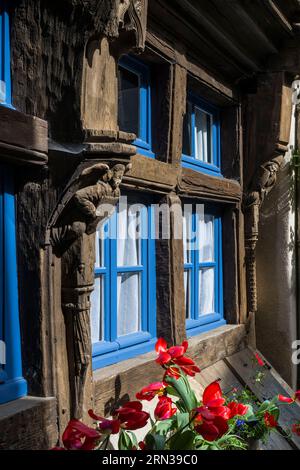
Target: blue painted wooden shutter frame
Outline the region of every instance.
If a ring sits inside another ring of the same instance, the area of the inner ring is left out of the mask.
[[[27,394],[27,386],[26,382],[22,376],[21,355],[21,344],[19,319],[18,296],[17,264],[16,253],[15,218],[15,198],[14,194],[13,173],[11,169],[0,165],[0,282],[1,286],[0,291],[0,319],[2,327],[2,340],[4,340],[6,345],[6,362],[3,369],[2,380],[4,380],[0,385],[0,404],[22,397]]]
[[[223,302],[223,281],[222,258],[222,219],[217,209],[211,206],[205,205],[205,214],[210,214],[214,216],[214,262],[199,263],[199,250],[194,248],[191,252],[191,262],[183,264],[185,271],[190,271],[191,275],[191,318],[186,320],[186,329],[188,335],[195,335],[216,328],[225,324]],[[199,318],[198,311],[199,313],[199,270],[206,267],[210,267],[214,268],[214,299],[215,311],[210,314],[206,314]],[[198,246],[199,233],[197,233],[197,213],[193,210],[192,217],[192,229],[196,236],[196,246]]]
[[[5,88],[5,95],[1,97],[2,93],[0,93],[0,104],[8,107],[12,107],[11,92],[11,80],[10,57],[10,36],[9,13],[8,8],[11,3],[7,0],[0,0],[0,80]],[[1,85],[0,92],[4,90],[1,90],[2,86]]]
[[[142,224],[144,228],[147,224],[147,230],[148,238],[141,238],[141,250],[142,262],[140,266],[117,266],[117,215],[116,210],[109,220],[108,227],[109,236],[105,238],[104,245],[104,260],[105,267],[95,269],[95,276],[100,275],[105,275],[104,300],[104,330],[105,328],[104,340],[93,344],[92,350],[93,358],[93,370],[127,359],[134,357],[152,350],[156,340],[156,287],[155,264],[155,239],[151,239],[151,225],[154,221],[153,207],[149,206],[144,206],[142,212]],[[127,272],[140,272],[142,277],[141,296],[141,317],[142,331],[118,337],[117,332],[117,274]]]
[[[220,127],[220,113],[218,108],[189,92],[188,101],[191,105],[192,112],[191,115],[191,155],[182,154],[182,166],[188,168],[200,171],[207,174],[221,177],[221,150]],[[196,107],[212,115],[213,125],[212,124],[213,144],[213,163],[207,163],[196,159],[195,148],[195,109]]]
[[[140,132],[133,144],[138,148],[138,153],[147,156],[151,158],[155,158],[155,154],[151,151],[152,145],[152,128],[151,105],[151,81],[150,70],[148,66],[139,60],[131,56],[123,56],[119,61],[119,67],[126,69],[138,76],[139,84],[139,124]]]

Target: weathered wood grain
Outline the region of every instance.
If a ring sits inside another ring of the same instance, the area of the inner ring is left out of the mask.
[[[242,192],[241,186],[237,181],[224,178],[219,178],[201,173],[187,168],[182,168],[182,177],[179,177],[178,186],[180,193],[200,198],[204,197],[208,199],[222,200],[230,202],[238,202],[241,200]]]
[[[286,396],[292,396],[293,392],[290,388],[276,372],[273,368],[266,372],[263,383],[259,383],[254,380],[255,370],[253,366],[254,353],[248,348],[226,358],[225,362],[238,376],[241,382],[247,385],[252,392],[257,396],[260,401],[271,398],[279,394]],[[295,403],[287,405],[280,405],[280,413],[279,424],[283,429],[291,429],[292,424],[299,421],[300,411],[300,407],[298,403]],[[299,450],[300,447],[300,438],[296,434],[292,434],[291,441]]]
[[[55,398],[40,398],[26,397],[0,406],[0,450],[20,450],[24,449],[29,450],[48,450],[56,444],[58,437],[56,417],[56,402]]]

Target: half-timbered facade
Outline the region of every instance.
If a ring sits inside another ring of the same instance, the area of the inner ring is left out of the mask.
[[[133,397],[146,380],[157,380],[159,371],[152,359],[155,339],[162,336],[172,345],[189,338],[191,354],[203,369],[256,343],[292,387],[299,385],[298,365],[291,362],[292,342],[299,337],[298,289],[292,289],[281,302],[274,301],[274,291],[281,290],[280,266],[273,264],[279,243],[294,252],[292,273],[287,255],[281,258],[288,286],[297,284],[297,193],[293,193],[293,165],[298,136],[294,85],[300,72],[299,26],[300,6],[298,0],[199,0],[111,0],[17,1],[0,0],[0,358],[0,448],[48,448],[54,445],[71,416],[86,420],[89,407],[103,414],[125,397]],[[291,182],[285,202],[289,216],[284,218],[280,211],[268,217],[268,207],[283,204],[277,181],[285,178]],[[295,219],[293,238],[284,231],[276,241],[278,224],[287,227]],[[137,240],[126,237],[128,227],[138,228],[144,235]],[[167,226],[167,236],[163,236],[162,218]]]

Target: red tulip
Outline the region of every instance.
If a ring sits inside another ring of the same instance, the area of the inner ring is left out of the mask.
[[[278,424],[274,416],[268,412],[265,412],[264,417],[264,421],[266,426],[270,428],[276,427]]]
[[[155,346],[155,349],[158,354],[157,360],[155,361],[161,365],[163,365],[167,364],[172,361],[172,359],[180,357],[185,353],[186,349],[185,345],[183,346],[173,346],[169,348],[167,348],[167,343],[163,338],[159,338]]]
[[[297,390],[295,393],[295,400],[299,400],[300,402],[300,390]]]
[[[64,445],[66,449],[71,450],[93,450],[96,446],[100,438],[100,434],[94,429],[90,428],[81,422],[76,419],[73,419],[69,421],[68,425],[63,434],[62,439]]]
[[[255,357],[259,366],[263,367],[265,364],[265,363],[258,353],[255,353]]]
[[[221,416],[225,419],[229,419],[231,414],[231,410],[227,406],[223,406],[225,402],[225,400],[222,395],[222,391],[218,382],[216,381],[206,387],[203,393],[203,405],[212,413],[217,416]]]
[[[293,403],[294,401],[295,400],[290,397],[286,397],[280,394],[278,395],[278,399],[280,402],[287,403]]]
[[[110,420],[97,415],[92,411],[94,410],[89,410],[88,412],[89,416],[93,419],[98,422],[98,427],[103,433],[108,434],[116,434],[119,432],[120,428],[120,424],[121,424],[119,420]]]
[[[119,420],[121,424],[120,426],[125,429],[131,430],[135,430],[141,428],[145,426],[150,416],[148,412],[142,411],[142,403],[135,401],[131,401],[133,402],[128,402],[122,407],[116,410],[114,414],[114,418]]]
[[[206,440],[211,442],[219,438],[226,433],[228,429],[228,425],[226,419],[219,416],[214,416],[212,420],[203,420],[200,425],[196,425],[194,429]]]
[[[138,400],[144,400],[151,401],[156,395],[160,395],[164,393],[165,386],[163,382],[155,382],[145,387],[139,392],[135,395]]]
[[[175,413],[176,413],[177,409],[176,407],[172,407],[172,399],[168,397],[164,396],[162,396],[158,398],[158,403],[154,411],[154,415],[157,420],[163,420],[171,418]]]
[[[300,437],[300,423],[297,423],[293,424],[292,428],[292,432],[296,434],[296,435]]]
[[[200,371],[199,367],[196,366],[193,360],[185,356],[181,356],[183,357],[175,358],[173,362],[180,367],[183,372],[187,375],[194,377],[196,373],[200,372]]]
[[[248,406],[245,405],[241,403],[233,402],[231,402],[227,405],[230,410],[230,419],[236,416],[242,416],[246,414],[248,410]]]
[[[159,338],[155,346],[156,351],[158,355],[156,362],[166,368],[168,366],[169,369],[166,374],[177,379],[180,377],[180,370],[177,368],[172,368],[172,365],[177,365],[184,373],[188,375],[193,376],[198,372],[200,372],[200,370],[195,364],[193,360],[185,356],[184,355],[188,347],[188,343],[186,340],[182,342],[182,346],[173,346],[167,349],[167,343],[163,338]]]

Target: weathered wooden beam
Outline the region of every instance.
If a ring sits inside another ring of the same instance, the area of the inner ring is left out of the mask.
[[[176,165],[180,163],[182,152],[183,117],[186,111],[187,82],[187,74],[185,69],[176,63],[173,68],[173,79],[172,102],[171,127],[169,163]]]
[[[240,184],[236,181],[225,178],[221,178],[208,175],[187,168],[183,168],[181,177],[179,177],[178,185],[179,193],[187,196],[210,199],[227,202],[235,203],[240,201],[242,196],[242,190]]]
[[[42,165],[46,164],[48,159],[47,155],[48,149],[48,122],[33,116],[27,115],[16,110],[2,106],[0,106],[0,158],[4,159],[13,163],[25,164]]]
[[[157,285],[156,289],[157,295],[157,327],[158,335],[164,337],[170,344],[180,344],[185,337],[185,323],[186,321],[185,308],[183,257],[182,226],[182,215],[181,200],[175,193],[171,193],[163,198],[160,202],[160,209],[166,206],[171,210],[167,214],[168,219],[162,221],[169,226],[164,225],[163,229],[168,228],[168,233],[164,234],[156,240],[156,261],[158,268],[156,273]],[[156,229],[158,230],[159,219],[157,215],[156,222]]]

